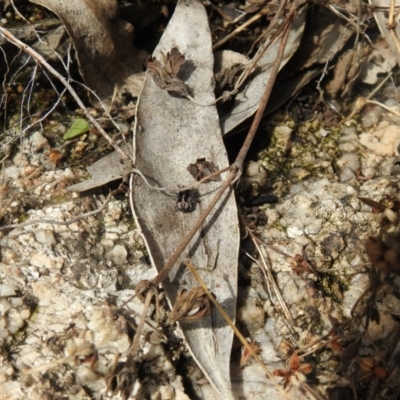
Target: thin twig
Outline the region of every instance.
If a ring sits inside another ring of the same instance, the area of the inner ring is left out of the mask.
[[[127,363],[129,363],[133,362],[134,356],[136,355],[139,345],[141,334],[143,330],[144,325],[146,321],[147,315],[148,310],[152,299],[155,293],[154,294],[154,289],[151,289],[147,292],[140,321],[139,322],[134,339],[132,344],[128,351],[128,358]]]
[[[233,90],[229,92],[229,96],[235,95],[246,81],[250,75],[255,69],[265,53],[282,34],[282,26],[276,30],[268,42],[267,39],[260,47],[255,55],[251,61],[240,75],[237,80],[237,81]],[[278,23],[280,18],[283,13],[286,6],[286,0],[282,1],[276,14],[264,34],[265,36],[269,35]],[[224,98],[222,95],[217,101]]]
[[[267,14],[267,10],[262,10],[251,18],[238,27],[229,34],[219,41],[212,47],[213,51],[220,47],[221,46],[229,40],[238,34],[245,29],[250,25],[255,22],[263,16]]]
[[[282,394],[287,398],[287,395],[280,386],[275,379],[275,378],[265,365],[259,356],[250,345],[243,335],[242,335],[228,315],[215,299],[211,292],[208,289],[205,283],[191,262],[187,259],[185,263],[188,268],[194,276],[198,282],[205,292],[209,299],[217,309],[224,319],[232,329],[237,337],[243,345],[262,368],[265,373],[272,381]]]
[[[386,109],[391,112],[396,113],[392,110],[383,105],[383,104],[370,100],[382,87],[393,74],[391,70],[382,80],[377,86],[365,99],[361,98],[362,102],[361,100],[358,105],[357,102],[352,112],[345,118],[340,122],[340,126],[341,125],[346,122],[352,118],[358,113],[360,112],[365,105],[370,103],[372,104],[376,104]]]
[[[144,182],[150,189],[167,193],[168,194],[177,194],[178,192],[193,189],[199,186],[203,183],[206,182],[215,177],[230,169],[230,167],[227,167],[207,175],[199,181],[189,186],[179,188],[175,188],[159,187],[151,185],[147,178],[144,175],[140,170],[134,168],[133,167],[132,172],[140,176]]]
[[[72,224],[81,219],[91,216],[95,215],[103,211],[111,199],[114,194],[120,191],[120,188],[119,188],[111,192],[110,192],[105,201],[99,208],[93,211],[85,213],[73,218],[66,221],[50,220],[41,219],[28,221],[18,224],[12,224],[0,227],[0,231],[8,229],[21,228],[29,225],[38,224],[66,225]]]
[[[270,76],[263,95],[249,131],[238,155],[233,165],[238,169],[242,168],[244,161],[258,128],[262,118],[279,70],[288,38],[290,31],[291,24],[297,9],[301,3],[295,0],[290,8],[282,34],[282,39],[277,54],[276,59],[270,71]]]
[[[235,178],[237,174],[237,169],[232,169],[220,188],[208,205],[197,221],[193,227],[186,236],[162,269],[159,273],[152,281],[155,285],[160,284],[167,276],[179,258],[182,253],[196,233],[200,229],[204,222],[207,217],[219,200],[222,195],[231,184]]]
[[[126,154],[123,151],[109,136],[95,119],[89,112],[78,95],[68,81],[50,65],[46,61],[42,56],[29,46],[24,43],[17,38],[8,30],[0,26],[0,32],[8,41],[27,53],[54,76],[58,78],[62,84],[66,87],[69,92],[83,111],[85,115],[88,119],[98,131],[110,144],[121,156],[123,159],[127,160],[131,158]]]
[[[196,233],[201,227],[207,217],[219,200],[225,191],[231,184],[237,176],[238,172],[241,171],[244,161],[253,139],[260,123],[269,98],[280,67],[290,30],[292,20],[301,1],[294,1],[289,11],[283,32],[281,41],[275,61],[271,69],[271,73],[259,106],[245,141],[234,163],[228,176],[195,224],[169,259],[163,268],[153,280],[153,284],[157,285],[165,279],[179,258],[182,253]],[[132,194],[131,196],[131,203],[133,204]]]
[[[255,246],[256,246],[257,250],[261,257],[264,267],[264,268],[269,280],[271,283],[280,305],[284,313],[288,323],[292,326],[295,326],[296,324],[292,316],[290,311],[285,302],[278,286],[273,276],[270,268],[268,268],[261,250],[257,242],[258,241],[256,237],[250,232],[250,235]]]

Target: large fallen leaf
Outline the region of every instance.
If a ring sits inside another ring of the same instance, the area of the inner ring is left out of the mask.
[[[255,113],[258,108],[259,104],[270,76],[270,72],[276,58],[280,44],[280,40],[278,40],[267,49],[257,65],[257,70],[252,76],[250,83],[241,89],[235,98],[232,110],[221,117],[221,128],[224,135],[228,133],[242,122]],[[300,8],[292,25],[280,67],[281,68],[284,66],[296,51],[300,42],[304,28],[307,7]],[[266,37],[266,43],[271,40],[271,36]]]
[[[354,29],[342,19],[338,17],[324,7],[315,6],[308,24],[305,28],[298,50],[296,52],[282,69],[278,76],[271,95],[271,100],[268,104],[265,113],[268,114],[276,110],[293,97],[307,84],[321,74],[325,67],[327,61],[333,59],[335,55],[339,52],[354,33]],[[225,50],[216,54],[219,60],[217,64],[217,72],[221,69],[220,65],[228,67],[237,63],[248,64],[243,55],[230,51]],[[248,128],[252,120],[248,120],[228,132],[230,135]]]
[[[135,167],[143,173],[153,186],[175,188],[193,185],[196,181],[187,169],[190,164],[208,166],[212,163],[221,169],[229,165],[220,130],[216,106],[202,107],[185,98],[158,87],[149,73],[143,91],[139,99],[135,132]],[[184,258],[190,258],[209,288],[231,318],[235,319],[239,233],[236,207],[233,191],[224,195],[190,243],[163,284],[172,307],[180,289],[190,289],[199,285],[183,265]],[[222,182],[211,180],[199,187],[199,202],[193,201],[193,210],[182,211],[182,192],[177,205],[177,194],[170,194],[150,189],[139,176],[134,176],[132,188],[132,201],[136,220],[142,231],[154,266],[160,271],[209,202]],[[174,47],[185,56],[186,61],[181,65],[177,76],[187,85],[196,101],[202,104],[212,104],[214,100],[213,58],[208,20],[203,5],[198,0],[180,0],[173,16],[153,56],[157,60],[165,59]],[[180,326],[192,355],[209,380],[219,393],[227,399],[232,397],[230,386],[230,358],[233,333],[215,309],[209,315],[196,322],[181,322]]]
[[[44,6],[56,14],[64,24],[76,50],[81,74],[86,83],[107,106],[113,105],[121,108],[124,94],[135,97],[140,93],[143,81],[142,69],[145,55],[137,50],[133,46],[134,30],[133,26],[119,17],[118,4],[116,0],[31,0],[31,2]],[[92,101],[98,105],[97,99],[92,95]]]

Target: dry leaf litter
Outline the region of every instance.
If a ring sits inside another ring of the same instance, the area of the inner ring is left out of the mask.
[[[291,121],[283,121],[275,127],[266,127],[272,131],[273,144],[260,153],[259,163],[268,173],[280,177],[272,184],[284,193],[278,204],[263,206],[268,224],[258,229],[266,243],[289,255],[300,254],[305,245],[310,262],[323,279],[307,272],[296,275],[283,255],[275,251],[266,250],[280,289],[296,326],[290,324],[270,297],[260,266],[256,264],[244,272],[252,287],[242,287],[239,296],[238,322],[252,340],[260,344],[260,356],[271,370],[286,367],[279,350],[283,343],[304,346],[331,330],[328,314],[343,321],[350,317],[351,309],[368,284],[364,243],[366,238],[379,232],[383,215],[374,213],[357,198],[363,196],[378,200],[387,195],[397,195],[398,178],[390,174],[400,140],[395,118],[375,107],[363,116],[361,125],[352,120],[340,128],[326,130],[314,122],[296,125]],[[49,393],[62,393],[70,398],[88,398],[83,387],[89,388],[97,399],[106,393],[104,378],[116,355],[126,353],[132,338],[130,333],[136,317],[131,311],[140,314],[142,306],[139,301],[131,300],[122,308],[118,307],[132,295],[134,287],[139,281],[153,277],[153,271],[145,260],[142,241],[126,212],[126,202],[113,199],[103,213],[67,226],[36,224],[1,233],[1,330],[2,354],[0,390],[11,398],[39,398]],[[27,212],[28,219],[46,219],[63,220],[99,206],[102,196],[89,200],[79,199],[65,190],[65,182],[74,177],[72,170],[46,171],[35,179],[35,187],[29,194],[38,198],[44,205]],[[138,386],[153,385],[158,398],[184,398],[182,380],[174,366],[174,351],[178,354],[184,349],[177,344],[166,352],[160,344],[151,345],[147,343],[141,350],[151,372]],[[392,317],[398,313],[399,301],[394,291],[399,283],[399,277],[385,285],[377,302],[381,320],[379,324],[372,322],[368,330],[371,339],[376,345],[389,339],[398,322]],[[233,375],[233,390],[245,398],[264,399],[267,390],[269,398],[281,398],[257,364],[252,363]],[[14,177],[15,200],[9,205],[9,213],[20,213],[23,205],[18,195],[25,171],[37,163],[30,150],[46,146],[46,139],[37,132],[26,143],[19,156],[29,153],[30,161],[22,168],[12,164],[6,169],[6,178]],[[78,354],[63,365],[57,365],[47,371],[34,373],[34,378],[15,374],[16,369],[36,368],[58,360],[85,343],[94,345],[98,357],[96,368],[85,364],[85,357]],[[321,389],[346,383],[335,372],[335,363],[329,351],[324,350],[314,360],[314,370]],[[358,180],[354,171],[359,169],[366,175],[375,174],[370,180]],[[193,385],[201,377],[193,366]],[[283,152],[290,144],[291,155],[288,159]],[[371,343],[365,343],[365,353],[370,352]],[[176,397],[167,397],[166,392],[174,392]],[[261,173],[261,184],[265,184],[265,176]],[[289,396],[293,395],[294,387],[289,387]],[[253,173],[250,183],[255,185]]]
[[[272,136],[271,145],[260,151],[243,180],[256,198],[269,183],[279,198],[279,203],[260,206],[260,210],[244,209],[244,213],[264,215],[265,223],[252,232],[267,245],[260,244],[266,267],[271,269],[288,309],[284,311],[272,289],[262,258],[257,257],[251,243],[243,242],[239,268],[240,280],[237,322],[277,380],[285,384],[288,398],[308,398],[302,382],[306,382],[322,396],[351,396],[351,383],[384,375],[376,363],[391,342],[397,350],[395,335],[398,330],[399,278],[396,274],[380,283],[374,304],[361,304],[352,310],[369,286],[371,276],[369,260],[365,252],[365,241],[370,236],[378,237],[383,225],[388,232],[395,232],[398,220],[397,209],[390,204],[381,212],[376,212],[358,197],[371,199],[378,202],[398,197],[398,175],[392,174],[400,141],[398,118],[376,106],[366,108],[360,121],[350,120],[340,127],[326,128],[316,121],[299,123],[280,113],[273,115],[262,128]],[[0,398],[14,399],[59,398],[81,399],[122,398],[119,391],[112,393],[123,373],[110,376],[114,364],[124,362],[143,308],[142,302],[131,297],[138,282],[154,277],[139,230],[133,225],[126,199],[113,198],[102,213],[65,226],[48,223],[29,225],[0,233],[1,258],[0,269]],[[22,143],[19,153],[7,162],[1,188],[2,214],[7,216],[8,224],[41,219],[66,220],[99,207],[106,198],[101,194],[81,197],[66,190],[71,181],[76,182],[82,173],[75,169],[55,170],[40,167],[47,163],[43,153],[51,148],[47,140],[38,130]],[[135,371],[129,371],[132,388],[131,398],[186,399],[196,395],[206,399],[219,398],[190,358],[176,329],[170,325],[161,331],[154,320],[156,306],[152,304]],[[240,362],[239,345],[234,343],[232,366],[233,392],[238,399],[281,399],[282,395],[257,364],[246,358]],[[362,315],[368,306],[377,310],[380,319],[370,318],[367,334],[362,337],[357,360],[349,355],[356,333],[363,331],[360,321],[341,327],[352,315]],[[396,90],[388,83],[382,94],[387,106],[399,109]],[[398,388],[396,370],[385,382],[380,391],[389,398]],[[293,350],[311,345],[308,358],[298,360]],[[167,320],[167,305],[161,292],[161,319]],[[346,341],[335,342],[335,333],[339,331],[350,334]],[[178,362],[183,356],[188,359],[184,371]],[[324,347],[316,339],[325,337]],[[184,394],[191,385],[191,396]]]

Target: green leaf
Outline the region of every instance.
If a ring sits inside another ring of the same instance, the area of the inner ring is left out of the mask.
[[[64,134],[63,138],[64,140],[68,140],[76,137],[88,131],[90,127],[89,123],[86,120],[82,119],[76,119],[68,131]]]

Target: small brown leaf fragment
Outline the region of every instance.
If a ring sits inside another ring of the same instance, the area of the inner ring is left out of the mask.
[[[373,237],[369,237],[366,242],[365,246],[368,257],[371,262],[374,263],[380,260],[382,257],[384,253],[384,247],[385,247],[381,239]]]
[[[242,367],[249,364],[253,359],[251,354],[250,353],[247,348],[243,347],[242,349],[242,353],[240,361],[240,364]],[[252,350],[257,354],[258,354],[261,352],[261,348],[259,344],[256,342],[250,342],[249,344]]]
[[[301,275],[303,273],[311,273],[317,275],[318,273],[314,268],[307,258],[306,251],[307,244],[303,246],[302,250],[302,254],[297,254],[293,257],[289,255],[285,254],[284,255],[284,256],[287,262],[288,261],[291,266],[293,270],[297,275]]]
[[[313,367],[311,363],[304,363],[306,364],[301,364],[298,369],[299,371],[300,372],[306,375],[312,372]]]
[[[154,57],[150,57],[147,62],[147,69],[157,86],[161,89],[176,93],[181,96],[186,97],[190,96],[189,89],[187,85],[182,80],[177,77],[181,65],[185,62],[185,58],[175,46],[167,55],[161,53],[163,60],[164,66]]]
[[[390,222],[394,223],[398,217],[398,213],[400,209],[400,203],[399,199],[394,196],[390,195],[386,195],[378,202],[367,198],[359,197],[362,202],[372,207],[372,213],[383,213],[386,219]]]
[[[332,328],[328,333],[327,335],[331,338],[327,345],[331,350],[337,354],[341,354],[343,351],[343,347],[339,340],[339,335],[342,333],[341,324],[338,319],[333,316],[329,314],[328,317],[330,322],[332,326]]]
[[[382,212],[385,210],[385,206],[381,203],[368,198],[362,197],[358,197],[363,203],[373,208],[373,212]]]
[[[361,370],[364,372],[368,372],[368,373],[372,372],[376,364],[376,361],[371,357],[361,357],[357,360]]]
[[[148,291],[151,290],[156,290],[155,286],[154,285],[151,281],[147,280],[142,280],[137,284],[136,289],[135,291],[138,298],[143,302],[144,302],[146,296]]]
[[[357,356],[360,346],[361,345],[360,340],[358,340],[345,347],[340,355],[340,359],[339,364],[336,369],[336,373],[339,373],[345,371],[348,367],[351,361]]]
[[[359,365],[360,369],[364,374],[363,379],[367,379],[373,375],[383,380],[384,380],[388,377],[388,373],[385,368],[382,367],[378,365],[378,361],[371,357],[360,357],[357,361]]]
[[[188,291],[185,289],[183,289],[179,292],[175,302],[175,304],[168,318],[170,322],[174,322],[178,321],[183,322],[191,322],[196,321],[202,318],[207,316],[211,312],[212,306],[204,290],[200,287],[196,287]]]
[[[287,371],[283,369],[273,370],[273,375],[276,376],[284,378],[283,388],[286,389],[286,388],[290,382],[291,377],[292,375],[291,371]]]
[[[367,181],[374,178],[375,174],[373,173],[365,177],[360,169],[355,169],[357,170],[352,170],[355,176],[358,181]]]
[[[197,180],[195,181],[199,181],[217,171],[218,169],[212,161],[208,161],[207,162],[205,158],[198,158],[194,164],[188,164],[190,165],[186,168],[192,176]],[[214,177],[207,180],[204,182],[213,181],[218,181],[220,177]]]
[[[388,375],[388,373],[385,368],[379,367],[375,367],[374,372],[375,375],[379,378],[383,380],[387,379]]]
[[[289,369],[293,371],[298,369],[299,365],[300,365],[299,358],[297,353],[293,353],[289,361]]]
[[[63,153],[56,149],[50,149],[47,154],[48,157],[51,163],[54,164],[54,167],[57,167],[60,162],[64,156],[64,153]]]
[[[185,61],[185,56],[180,53],[178,49],[175,47],[170,50],[172,51],[167,53],[167,55],[161,52],[166,72],[171,75],[177,75],[180,69],[180,67]]]
[[[274,376],[284,377],[284,383],[283,387],[286,388],[290,382],[292,376],[299,374],[297,373],[304,374],[309,374],[312,370],[312,364],[308,363],[301,363],[297,353],[293,353],[291,357],[288,362],[288,370],[279,369],[272,372]]]
[[[240,73],[242,73],[246,66],[243,64],[238,64],[240,63],[236,64],[235,64],[228,68],[224,68],[215,75],[215,79],[217,84],[218,89],[221,90],[226,86],[230,89],[234,87],[235,82],[239,76]]]

